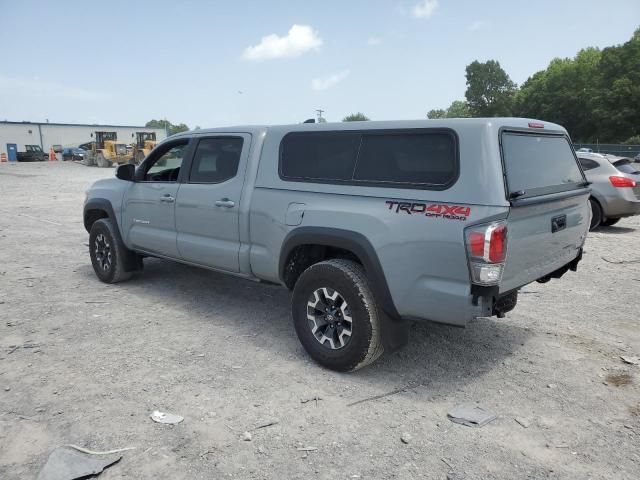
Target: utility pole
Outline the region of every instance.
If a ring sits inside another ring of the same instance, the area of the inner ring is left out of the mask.
[[[326,123],[326,119],[323,118],[322,115],[325,111],[321,109],[316,109],[317,117],[317,122],[320,123]]]

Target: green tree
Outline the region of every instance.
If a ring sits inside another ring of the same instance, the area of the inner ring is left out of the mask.
[[[359,121],[366,121],[370,120],[366,115],[360,112],[356,112],[358,113],[353,113],[344,117],[342,121],[344,122]]]
[[[446,110],[442,109],[434,109],[430,110],[427,114],[427,118],[431,119],[450,118],[467,118],[471,116],[467,102],[458,100],[452,102],[450,106]]]
[[[446,115],[447,118],[466,118],[471,117],[471,113],[467,101],[457,100],[452,102],[452,103],[447,110]]]
[[[565,127],[576,141],[588,142],[597,138],[598,134],[598,126],[593,117],[594,102],[596,89],[594,81],[597,74],[601,53],[598,49],[591,48],[580,51],[574,59],[553,59],[547,69],[536,73],[523,84],[516,96],[514,104],[514,113],[519,116],[540,119],[560,124]]]
[[[430,119],[437,119],[446,118],[446,116],[447,112],[443,109],[431,109],[427,114],[427,118]]]
[[[497,61],[490,60],[483,63],[475,61],[466,67],[466,80],[467,88],[465,95],[471,116],[480,117],[511,116],[512,112],[513,97],[517,87]]]
[[[606,48],[602,51],[597,71],[594,99],[593,117],[598,126],[598,135],[601,141],[612,142],[620,142],[640,133],[640,28],[638,28],[629,41],[621,45]]]
[[[154,119],[147,122],[144,126],[151,128],[161,128],[168,132],[168,135],[171,135],[189,130],[189,128],[186,124],[182,123],[174,125],[166,119],[156,120]]]

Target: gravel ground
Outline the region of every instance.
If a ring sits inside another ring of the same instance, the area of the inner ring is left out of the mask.
[[[342,375],[321,369],[309,360],[295,337],[289,311],[289,292],[283,288],[258,284],[165,261],[147,260],[144,273],[117,287],[102,284],[94,277],[87,250],[88,236],[81,223],[83,191],[94,180],[112,175],[114,171],[68,163],[4,164],[0,168],[0,479],[34,479],[52,449],[63,444],[76,444],[96,451],[136,446],[102,474],[101,479],[255,478],[386,479],[472,479],[567,478],[637,479],[640,471],[640,367],[623,363],[620,355],[639,355],[640,218],[627,219],[590,235],[579,271],[546,284],[531,284],[522,290],[518,307],[504,319],[481,319],[462,329],[430,324],[413,324],[409,346],[358,372]],[[498,414],[498,418],[480,429],[450,423],[446,411],[466,402],[478,402]],[[148,416],[156,409],[185,416],[183,422],[172,427],[155,423]]]

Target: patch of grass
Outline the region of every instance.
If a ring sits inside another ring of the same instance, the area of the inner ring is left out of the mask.
[[[628,385],[632,383],[632,378],[630,374],[626,373],[612,373],[606,376],[605,381],[609,384],[616,386],[621,386]]]

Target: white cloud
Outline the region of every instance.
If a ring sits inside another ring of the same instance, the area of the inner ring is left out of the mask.
[[[430,18],[434,13],[438,6],[438,0],[423,0],[417,4],[413,7],[412,12],[413,16],[417,18]]]
[[[107,94],[64,85],[59,83],[42,80],[38,77],[29,78],[13,77],[0,74],[0,89],[4,94],[66,99],[70,100],[95,101],[108,98]]]
[[[381,44],[382,43],[382,39],[381,38],[372,36],[367,39],[367,45],[370,46],[377,46]]]
[[[485,22],[481,20],[475,20],[469,27],[469,31],[476,31],[486,26],[486,22]]]
[[[317,78],[312,80],[312,89],[318,91],[325,90],[334,86],[343,80],[349,75],[349,71],[347,70],[337,73],[324,77]]]
[[[276,34],[271,34],[262,38],[259,44],[247,47],[243,54],[243,58],[247,60],[261,60],[297,57],[310,50],[318,50],[324,42],[310,26],[294,24],[289,30],[286,36],[279,36]]]

